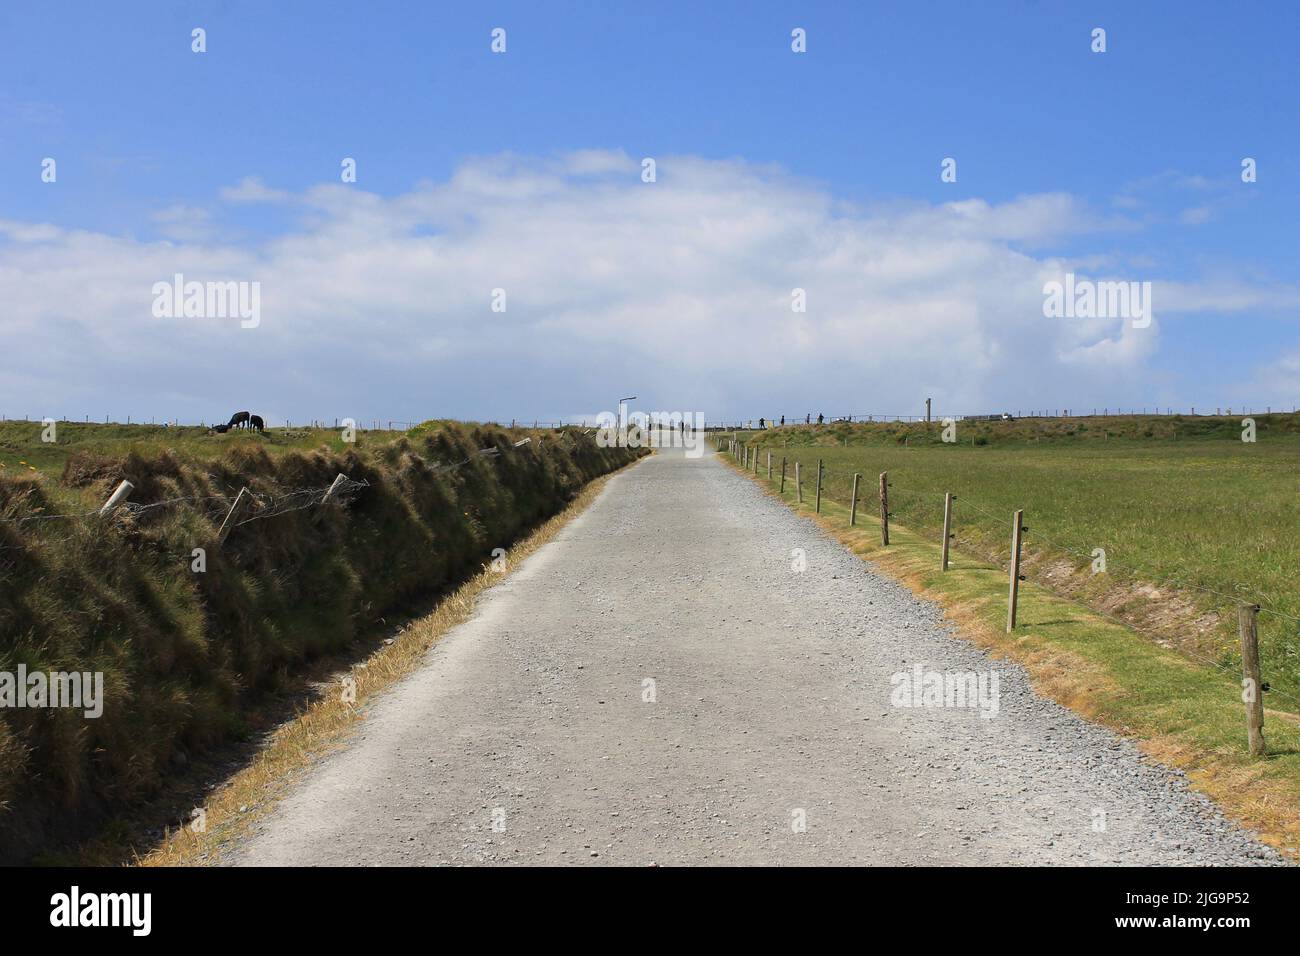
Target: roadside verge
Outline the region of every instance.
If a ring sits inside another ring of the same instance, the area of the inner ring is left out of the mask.
[[[1186,773],[1192,785],[1216,801],[1228,815],[1292,857],[1300,851],[1300,716],[1265,707],[1265,733],[1269,754],[1255,759],[1247,753],[1245,718],[1240,686],[1233,675],[1194,662],[1033,583],[1020,584],[1017,630],[1006,634],[1007,571],[990,563],[953,550],[947,572],[940,571],[941,545],[891,521],[888,547],[880,543],[879,521],[860,506],[855,527],[849,527],[849,508],[824,498],[818,515],[810,494],[799,504],[791,481],[782,495],[776,482],[746,471],[722,453],[718,458],[819,527],[880,572],[940,606],[964,639],[1024,666],[1038,692],[1134,741],[1149,756]]]

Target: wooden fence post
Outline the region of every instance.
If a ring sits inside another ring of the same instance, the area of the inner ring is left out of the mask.
[[[127,498],[133,489],[133,485],[128,481],[122,480],[109,498],[102,507],[99,513],[101,517],[108,515],[114,509],[124,500]]]
[[[767,453],[767,480],[771,482],[772,476],[772,454],[769,450]]]
[[[879,477],[880,520],[882,545],[889,545],[888,483],[887,472],[882,472]]]
[[[850,526],[856,525],[856,510],[858,494],[859,474],[855,473],[853,476],[853,480],[851,496]]]
[[[1240,605],[1239,610],[1239,632],[1242,654],[1243,682],[1243,701],[1245,702],[1249,752],[1254,756],[1263,756],[1266,752],[1263,730],[1263,693],[1258,648],[1257,621],[1258,605]]]
[[[797,500],[799,504],[803,502],[802,494],[801,477],[800,462],[796,461],[795,466],[795,477]]]
[[[1007,625],[1006,629],[1008,633],[1012,632],[1016,624],[1021,558],[1021,543],[1023,530],[1023,510],[1017,510],[1013,517],[1012,542],[1012,552],[1009,577],[1009,599]]]
[[[948,570],[949,558],[949,548],[951,537],[951,519],[953,495],[949,492],[945,493],[943,519],[942,563],[941,568],[942,572]]]
[[[236,524],[241,514],[251,498],[250,492],[245,486],[239,492],[227,516],[223,522],[218,533],[218,546],[223,545]]]
[[[344,474],[339,473],[334,480],[322,499],[322,504],[329,502],[341,485],[348,480]]]
[[[781,467],[780,489],[780,494],[784,494],[784,486],[786,478],[787,459],[783,456]]]
[[[822,459],[818,459],[816,498],[816,512],[820,513],[822,484],[823,468],[823,463]]]

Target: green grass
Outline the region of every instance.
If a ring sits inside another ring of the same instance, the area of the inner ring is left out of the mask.
[[[790,481],[795,460],[801,462],[810,499],[819,457],[826,468],[823,499],[847,504],[854,472],[862,474],[860,514],[878,513],[878,473],[889,472],[890,508],[897,521],[938,542],[944,491],[958,495],[953,514],[959,548],[1004,565],[1009,554],[1011,513],[1025,509],[1027,573],[1180,649],[1189,656],[1232,667],[1237,660],[1236,605],[1257,602],[1266,608],[1259,618],[1265,681],[1272,683],[1278,707],[1285,695],[1300,707],[1300,596],[1293,584],[1300,559],[1300,433],[1295,415],[1257,416],[1258,441],[1242,443],[1240,419],[1121,418],[1049,420],[957,425],[957,442],[940,441],[941,425],[846,425],[789,428],[740,435],[758,448],[764,472],[767,451],[787,459]],[[1105,549],[1107,573],[1092,574],[1093,550]],[[1145,593],[1134,586],[1143,581],[1163,586],[1159,594]]]
[[[348,448],[372,449],[390,443],[401,433],[382,431],[357,431],[355,443],[344,443],[341,429],[287,428],[269,428],[263,433],[241,430],[224,434],[209,434],[206,428],[195,426],[166,427],[155,425],[90,424],[71,422],[56,422],[54,443],[42,442],[43,425],[39,422],[0,421],[0,475],[12,475],[35,471],[54,476],[60,475],[70,455],[81,451],[112,457],[135,453],[143,457],[153,457],[165,451],[195,459],[216,457],[236,448],[262,448],[273,456],[295,451],[305,452],[325,448],[340,454]]]

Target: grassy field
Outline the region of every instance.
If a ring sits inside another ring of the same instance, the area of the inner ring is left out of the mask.
[[[61,474],[68,457],[78,452],[89,452],[106,456],[123,456],[133,452],[143,457],[153,457],[166,451],[197,459],[219,456],[235,448],[262,448],[274,456],[293,451],[308,452],[324,447],[339,454],[347,448],[375,448],[392,441],[399,433],[384,431],[357,431],[355,444],[343,442],[341,429],[272,428],[263,433],[242,430],[221,435],[208,433],[206,428],[195,426],[166,427],[155,425],[110,425],[56,422],[55,442],[41,441],[43,426],[40,422],[0,421],[0,475],[39,472],[53,476]]]
[[[1300,423],[1294,415],[1257,416],[1257,442],[1242,442],[1241,418],[1144,417],[1030,420],[1005,423],[957,423],[955,443],[941,441],[941,424],[799,426],[739,434],[742,441],[759,449],[760,470],[766,475],[766,453],[773,453],[775,474],[787,458],[787,487],[792,487],[795,461],[802,463],[806,498],[812,500],[818,458],[824,463],[823,499],[848,504],[854,472],[862,474],[860,519],[874,524],[878,509],[878,475],[888,471],[893,521],[939,542],[944,491],[954,492],[955,547],[1003,568],[1009,555],[1011,512],[1025,509],[1025,565],[1029,577],[1141,630],[1150,639],[1201,661],[1234,668],[1239,657],[1234,617],[1239,603],[1258,603],[1264,679],[1273,686],[1272,706],[1300,708],[1300,595],[1292,585],[1300,554]],[[1094,549],[1105,550],[1106,573],[1093,573]]]

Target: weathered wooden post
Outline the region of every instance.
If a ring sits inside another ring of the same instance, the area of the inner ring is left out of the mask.
[[[334,480],[322,499],[322,504],[329,502],[334,495],[347,480],[345,474],[339,473]]]
[[[888,522],[889,518],[888,503],[888,485],[887,472],[882,472],[879,477],[880,523],[882,545],[889,545],[889,529]]]
[[[123,479],[102,507],[99,513],[100,517],[106,516],[112,511],[124,500],[128,497],[133,489],[133,485],[128,481]]]
[[[801,477],[800,462],[796,461],[795,466],[795,480],[796,486],[797,502],[801,504],[803,501],[802,494]]]
[[[853,478],[851,497],[850,522],[850,526],[856,525],[856,510],[858,495],[858,489],[860,474],[854,473]]]
[[[816,495],[816,513],[820,512],[823,470],[823,463],[822,459],[818,459]]]
[[[218,532],[218,546],[223,545],[236,524],[243,511],[251,499],[251,494],[245,486],[239,492]]]
[[[771,482],[772,476],[772,454],[769,450],[767,453],[767,480]]]
[[[784,486],[786,478],[787,459],[783,456],[781,466],[780,490],[780,494],[784,494]]]
[[[1240,605],[1239,610],[1239,633],[1242,653],[1243,687],[1242,699],[1246,706],[1246,716],[1249,752],[1254,756],[1263,756],[1266,752],[1263,730],[1263,692],[1258,647],[1257,620],[1258,605]]]
[[[952,536],[951,529],[951,517],[953,496],[949,491],[945,496],[944,502],[943,525],[942,559],[941,570],[944,571],[948,570],[950,541]]]
[[[1013,632],[1016,622],[1021,561],[1021,545],[1023,530],[1023,510],[1016,510],[1013,517],[1012,542],[1012,549],[1009,578],[1009,599],[1007,625],[1007,633]]]

